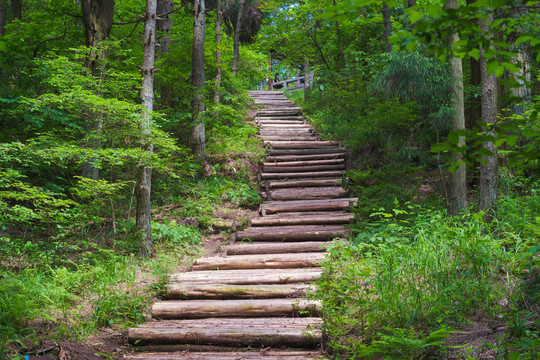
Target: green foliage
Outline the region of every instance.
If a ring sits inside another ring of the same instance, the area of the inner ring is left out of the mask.
[[[433,350],[441,347],[443,339],[450,335],[449,328],[467,329],[472,318],[484,317],[493,322],[507,322],[517,329],[513,335],[532,345],[538,333],[538,286],[532,281],[538,273],[540,264],[535,254],[538,250],[538,213],[540,205],[534,192],[518,201],[507,197],[502,198],[498,217],[491,225],[484,222],[481,214],[464,215],[461,219],[448,219],[442,211],[421,210],[417,207],[402,208],[396,207],[390,211],[380,211],[373,216],[382,218],[377,224],[379,239],[370,239],[373,229],[364,236],[358,235],[353,244],[338,243],[331,250],[315,297],[323,301],[324,330],[328,333],[330,346],[335,352],[358,356],[421,359]],[[520,284],[525,283],[532,287],[532,292]],[[421,335],[417,329],[424,329],[427,335]],[[506,348],[513,348],[512,342],[506,342]]]

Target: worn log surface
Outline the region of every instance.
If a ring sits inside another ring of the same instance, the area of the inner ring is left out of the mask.
[[[303,284],[299,284],[283,285],[279,284],[267,285],[236,285],[214,284],[186,284],[172,283],[166,285],[166,298],[171,299],[262,299],[292,297],[304,296],[309,285]]]
[[[323,259],[324,255],[320,253],[299,253],[295,254],[270,254],[242,255],[221,257],[221,256],[202,258],[195,260],[193,270],[204,270],[217,269],[221,270],[238,269],[266,269],[273,268],[278,269],[289,268],[287,269],[306,267],[310,267],[318,265]],[[272,237],[273,233],[268,232],[266,228],[262,231],[257,231],[251,232],[249,229],[240,233],[245,233],[254,237],[253,240],[265,240],[267,236]],[[275,231],[280,237],[283,233],[287,233],[294,230],[287,230]],[[239,234],[239,238],[247,238],[244,236]],[[253,230],[258,228],[249,228]]]
[[[129,355],[124,358],[128,360],[216,360],[220,359],[227,360],[308,360],[322,359],[320,352],[306,351],[287,351],[263,350],[256,352],[249,351],[223,352],[194,352],[191,350],[181,352],[164,354],[163,352]]]
[[[288,180],[284,180],[268,181],[268,188],[271,189],[286,188],[309,187],[321,187],[340,186],[342,182],[342,178],[327,178],[325,179],[304,179]]]
[[[310,200],[286,201],[279,201],[267,202],[261,205],[261,212],[263,215],[284,212],[318,211],[337,210],[342,210],[348,208],[357,203],[357,198],[342,198],[340,199]]]
[[[313,127],[307,124],[300,108],[278,91],[254,91],[250,93],[259,110],[254,118],[259,130],[258,136],[266,147],[268,154],[260,168],[259,179],[263,180],[267,200],[260,207],[260,216],[249,221],[246,229],[231,234],[232,243],[222,246],[220,256],[203,257],[194,261],[192,271],[173,274],[166,286],[165,300],[154,304],[152,311],[153,321],[128,331],[128,342],[136,344],[138,353],[125,356],[127,360],[148,360],[273,359],[301,360],[322,358],[322,352],[317,350],[323,339],[320,328],[322,321],[318,316],[320,303],[306,300],[306,293],[313,291],[322,272],[320,266],[335,238],[343,239],[350,232],[346,225],[354,220],[354,215],[347,211],[358,199],[347,197],[347,192],[342,186],[346,181],[343,176],[347,161],[347,151],[339,142],[321,141]],[[283,347],[307,349],[303,350],[275,350]],[[258,353],[254,348],[264,348]]]
[[[159,302],[154,304],[151,312],[153,318],[160,319],[198,319],[224,317],[241,317],[245,318],[258,317],[304,316],[317,316],[321,305],[317,302],[304,299],[284,299],[248,299],[220,300],[186,300],[182,301],[174,300]]]
[[[296,269],[273,269],[241,270],[197,271],[186,273],[173,274],[170,278],[171,282],[202,284],[230,284],[239,285],[262,284],[282,284],[305,283],[309,283],[319,279],[322,272],[320,268],[300,268]]]
[[[234,244],[226,246],[223,249],[224,253],[228,255],[238,255],[261,254],[299,253],[312,252],[322,252],[326,251],[326,247],[330,245],[333,242],[310,242],[307,241],[303,242],[267,242],[243,244]],[[283,224],[274,224],[277,225],[285,225]],[[281,220],[280,218],[275,220]]]

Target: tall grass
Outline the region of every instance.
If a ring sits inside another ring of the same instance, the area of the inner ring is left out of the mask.
[[[401,358],[419,359],[429,355],[441,357],[445,337],[454,329],[466,329],[476,321],[516,329],[516,319],[521,319],[518,325],[521,335],[537,340],[539,319],[538,286],[531,291],[531,280],[538,277],[540,262],[538,255],[538,232],[540,200],[534,195],[519,199],[501,198],[498,219],[489,225],[484,222],[481,214],[467,214],[460,218],[447,218],[442,211],[421,210],[409,219],[411,226],[398,227],[401,237],[395,236],[396,222],[379,222],[381,234],[390,226],[393,239],[388,243],[381,239],[369,243],[364,236],[358,236],[359,241],[350,244],[339,243],[332,249],[324,267],[324,273],[315,296],[323,301],[324,325],[332,351],[345,357],[364,356],[369,359],[380,355],[390,357],[398,342],[407,350]],[[512,348],[510,335],[506,340],[508,353]]]

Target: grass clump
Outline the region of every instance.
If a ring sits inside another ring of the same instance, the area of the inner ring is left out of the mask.
[[[488,224],[483,221],[482,214],[466,214],[459,218],[447,218],[443,211],[415,209],[416,214],[409,213],[406,222],[398,219],[404,210],[384,212],[389,216],[373,223],[378,227],[379,241],[370,241],[360,233],[352,244],[338,243],[330,252],[316,296],[323,301],[324,328],[329,338],[329,346],[335,354],[347,358],[378,358],[399,359],[451,358],[461,351],[446,346],[456,334],[471,331],[467,342],[474,340],[474,327],[485,326],[489,329],[500,329],[497,348],[500,353],[531,359],[527,354],[540,350],[538,339],[540,319],[538,276],[540,263],[538,255],[538,233],[540,202],[533,194],[518,201],[505,197],[501,198],[498,219]],[[519,350],[525,346],[532,348],[524,352]],[[385,233],[392,240],[387,243]]]

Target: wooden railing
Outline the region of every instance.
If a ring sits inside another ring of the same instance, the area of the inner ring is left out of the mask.
[[[304,85],[304,81],[305,77],[303,75],[291,79],[287,79],[283,81],[273,82],[272,83],[272,90],[279,89],[285,89],[292,90],[302,88]]]

